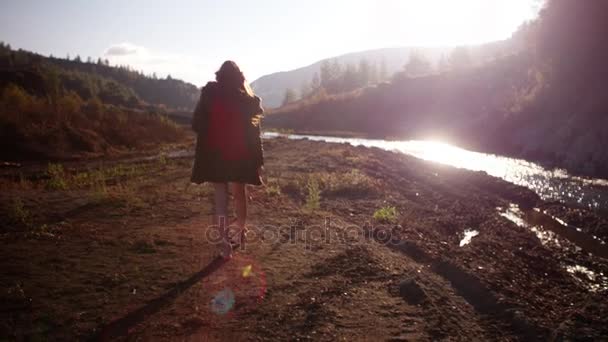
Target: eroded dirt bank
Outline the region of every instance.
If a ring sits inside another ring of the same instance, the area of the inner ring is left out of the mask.
[[[188,185],[191,159],[162,159],[87,170],[87,165],[50,169],[52,177],[5,177],[2,183],[1,301],[0,338],[90,339],[169,340],[275,339],[290,340],[382,339],[387,340],[498,340],[599,339],[608,337],[608,304],[606,300],[608,261],[537,225],[517,224],[505,214],[506,208],[546,208],[532,192],[482,174],[451,168],[380,150],[316,142],[276,139],[265,142],[267,186],[251,189],[250,232],[245,248],[227,262],[215,260],[214,231],[207,226],[212,208],[210,187]]]

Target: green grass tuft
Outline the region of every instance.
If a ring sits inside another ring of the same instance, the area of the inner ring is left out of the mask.
[[[306,199],[305,208],[312,211],[320,208],[320,197],[321,199],[319,184],[316,178],[311,176],[308,180],[306,184],[306,188],[307,192]]]
[[[387,207],[389,206],[378,209],[374,212],[373,217],[377,222],[388,224],[396,224],[398,221],[398,215],[397,211],[395,207]]]
[[[47,184],[47,187],[52,190],[66,190],[68,187],[67,177],[63,165],[59,164],[49,163],[47,169],[47,175],[49,176],[49,180]]]
[[[7,215],[9,219],[12,223],[24,226],[30,229],[33,225],[33,221],[32,216],[29,210],[25,206],[21,198],[14,198],[12,202],[7,209]]]

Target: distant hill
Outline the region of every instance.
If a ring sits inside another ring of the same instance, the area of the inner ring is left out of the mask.
[[[459,132],[509,107],[513,98],[512,90],[520,80],[526,80],[528,66],[524,57],[513,55],[480,67],[474,67],[463,70],[419,77],[406,77],[403,72],[396,75],[392,81],[345,93],[313,97],[287,105],[275,110],[265,118],[264,125],[268,128],[277,128],[308,132],[349,132],[362,134],[371,137],[380,137],[426,138],[431,137],[451,138]]]
[[[84,62],[77,58],[71,60],[48,57],[22,50],[14,51],[7,45],[0,43],[0,146],[0,160],[31,160],[72,158],[78,156],[99,156],[152,147],[159,144],[178,141],[184,138],[183,129],[168,118],[172,117],[183,120],[189,116],[197,100],[199,92],[196,86],[172,78],[160,79],[147,76],[126,67],[113,67],[106,61]]]
[[[32,94],[43,95],[55,91],[73,91],[83,100],[97,98],[104,103],[133,108],[147,105],[160,106],[170,110],[192,111],[199,97],[199,90],[195,85],[171,78],[158,79],[126,67],[118,66],[110,66],[108,62],[100,59],[96,61],[81,61],[79,56],[72,60],[43,56],[35,53],[22,50],[13,50],[7,45],[1,44],[0,49],[0,90],[10,84],[15,84]]]
[[[542,12],[539,20],[523,26],[514,36],[514,42],[526,42],[525,49],[482,65],[419,77],[411,77],[402,72],[389,82],[347,93],[315,96],[283,107],[266,117],[264,127],[330,134],[334,132],[351,132],[377,137],[391,137],[400,139],[425,138],[441,139],[478,150],[517,156],[568,169],[581,174],[608,178],[608,100],[605,89],[608,71],[608,30],[604,16],[608,11],[608,2],[604,0],[575,1],[551,0]]]
[[[263,99],[266,108],[276,108],[281,106],[286,90],[290,89],[300,93],[303,86],[308,86],[316,73],[319,73],[324,62],[331,61],[336,61],[343,66],[352,65],[357,66],[363,59],[373,65],[378,73],[383,74],[378,77],[379,82],[389,80],[393,74],[403,70],[412,53],[423,55],[436,69],[442,58],[447,59],[455,47],[400,47],[396,48],[387,48],[355,52],[318,61],[308,66],[288,71],[278,72],[260,77],[251,84],[257,95]],[[472,59],[476,62],[502,55],[508,54],[514,50],[513,41],[507,40],[469,47]]]

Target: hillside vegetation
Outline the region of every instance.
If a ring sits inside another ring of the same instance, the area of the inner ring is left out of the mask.
[[[7,45],[0,43],[0,142],[4,148],[0,150],[0,160],[30,160],[64,158],[85,155],[99,155],[157,145],[163,143],[176,141],[183,137],[182,129],[168,119],[167,114],[192,110],[198,95],[198,89],[193,85],[178,80],[149,77],[125,67],[111,67],[107,61],[83,62],[78,57],[73,60],[46,57],[22,50],[14,51]]]
[[[608,177],[608,151],[604,148],[608,143],[608,102],[602,87],[608,75],[608,30],[602,17],[608,10],[608,2],[597,0],[575,2],[564,0],[551,0],[541,13],[539,19],[522,27],[512,38],[526,43],[525,50],[480,66],[449,70],[437,75],[413,77],[404,71],[389,82],[338,96],[319,96],[300,101],[278,110],[265,121],[266,127],[322,132],[349,131],[377,137],[410,138],[433,138],[447,140],[470,148],[513,155],[536,160],[585,174]]]
[[[455,53],[462,51],[464,47],[402,47],[398,48],[388,48],[355,52],[319,61],[307,66],[288,71],[279,72],[263,76],[253,82],[252,86],[256,93],[264,99],[264,103],[267,108],[276,108],[289,101],[307,97],[318,92],[320,84],[330,81],[323,85],[327,93],[336,93],[342,91],[350,91],[353,86],[358,85],[363,86],[372,85],[389,80],[396,73],[402,70],[404,66],[414,60],[421,60],[425,63],[429,73],[441,70],[449,63]],[[478,64],[490,59],[510,53],[520,48],[516,40],[507,40],[466,47],[467,54],[472,64]],[[286,95],[293,94],[291,99]]]

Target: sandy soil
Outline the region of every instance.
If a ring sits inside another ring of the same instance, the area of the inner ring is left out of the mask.
[[[212,205],[210,187],[189,185],[191,160],[161,158],[100,169],[84,163],[72,165],[49,179],[42,170],[30,169],[20,177],[17,170],[3,174],[0,267],[3,273],[0,282],[0,340],[46,339],[55,340],[313,340],[599,340],[608,338],[608,262],[601,254],[536,223],[515,223],[504,215],[507,207],[530,213],[536,207],[559,213],[554,204],[543,204],[534,193],[486,175],[447,167],[380,150],[305,141],[271,140],[266,143],[266,187],[251,188],[250,229],[247,241],[231,260],[218,260],[213,229],[208,226]],[[606,221],[586,211],[576,223],[595,222],[594,231]],[[377,209],[395,207],[395,216],[373,217]],[[467,230],[479,233],[466,244],[461,244]]]

